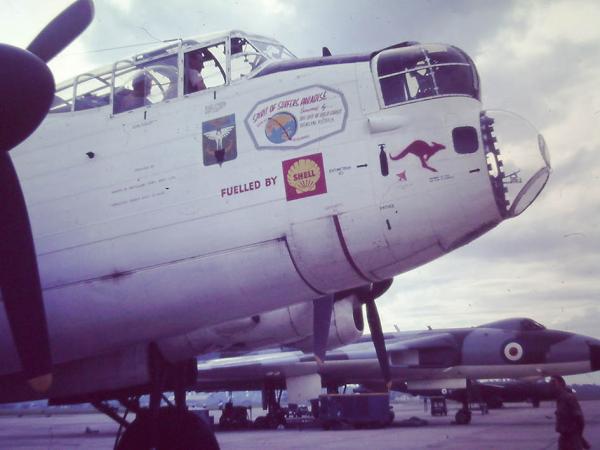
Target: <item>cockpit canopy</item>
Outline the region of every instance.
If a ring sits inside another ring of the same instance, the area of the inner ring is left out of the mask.
[[[115,63],[110,66],[79,75],[75,79],[58,86],[50,112],[54,113],[86,110],[112,104],[114,114],[123,112],[143,106],[158,103],[172,98],[226,85],[241,79],[250,77],[270,62],[294,58],[293,54],[277,41],[267,37],[248,34],[239,30],[191,39],[178,41]]]
[[[466,53],[454,46],[439,44],[430,44],[424,45],[412,42],[407,42],[380,52],[374,59],[373,69],[378,77],[383,106],[387,107],[427,98],[440,96],[457,95],[467,96],[480,99],[479,80],[475,65]]]
[[[537,331],[547,329],[543,325],[529,318],[511,318],[493,322],[479,326],[478,328],[492,328],[505,330],[524,331]]]

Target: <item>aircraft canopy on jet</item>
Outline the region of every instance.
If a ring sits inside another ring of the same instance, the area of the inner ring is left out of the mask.
[[[547,328],[534,320],[529,318],[510,318],[485,324],[478,327],[479,328],[491,328],[508,330],[525,331],[531,331],[544,330]]]

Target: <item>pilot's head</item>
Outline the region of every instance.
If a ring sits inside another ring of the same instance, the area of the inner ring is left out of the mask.
[[[142,72],[135,76],[132,83],[134,95],[138,97],[144,97],[150,94],[152,83],[151,78],[147,74]]]
[[[190,52],[188,55],[188,66],[191,68],[199,71],[203,69],[204,65],[204,59],[201,50],[197,50],[197,51]]]
[[[231,54],[233,55],[244,52],[243,51],[243,45],[247,42],[242,38],[232,38],[231,41]]]

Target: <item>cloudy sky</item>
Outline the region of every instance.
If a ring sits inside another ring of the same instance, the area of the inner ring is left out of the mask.
[[[437,261],[396,278],[395,285],[379,302],[384,328],[416,329],[426,327],[468,326],[512,316],[529,316],[549,326],[600,337],[600,232],[600,86],[600,3],[594,0],[520,1],[491,1],[301,0],[208,1],[96,0],[96,19],[83,36],[50,64],[59,81],[84,70],[109,63],[144,49],[133,45],[235,28],[276,37],[300,57],[319,55],[324,44],[337,54],[370,51],[406,40],[452,43],[466,50],[476,62],[482,79],[484,108],[512,110],[529,119],[545,136],[552,158],[554,172],[548,186],[536,203],[519,218],[506,222],[473,243]],[[0,41],[25,47],[50,18],[71,2],[67,1],[2,0],[3,13],[0,19]]]

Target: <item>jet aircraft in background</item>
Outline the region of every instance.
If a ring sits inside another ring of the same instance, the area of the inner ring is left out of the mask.
[[[486,403],[488,408],[502,408],[505,403],[516,402],[530,402],[534,408],[538,408],[541,401],[545,401],[556,400],[556,393],[550,382],[544,379],[540,380],[534,380],[503,379],[497,380],[478,381],[474,384],[481,400]],[[446,391],[445,397],[458,401],[462,401],[465,394],[465,390],[458,390],[454,391]]]
[[[524,211],[542,191],[551,172],[544,140],[527,122],[513,115],[483,110],[478,70],[465,52],[451,45],[406,42],[354,55],[298,59],[275,39],[236,31],[180,40],[81,74],[56,87],[46,63],[88,26],[93,14],[91,0],[79,0],[45,28],[26,50],[0,45],[0,75],[0,283],[4,308],[0,308],[0,403],[50,397],[55,402],[92,402],[102,409],[102,401],[117,398],[137,410],[136,420],[124,434],[120,449],[158,446],[178,429],[179,444],[187,449],[217,444],[210,430],[198,431],[200,425],[185,410],[185,389],[196,381],[196,357],[206,350],[206,329],[303,302],[313,307],[314,353],[324,358],[334,302],[354,296],[365,306],[384,381],[392,377],[375,299],[389,287],[393,277],[447,254]],[[160,409],[161,393],[175,389],[176,408]],[[150,409],[139,409],[137,395],[151,392]]]
[[[420,393],[444,390],[466,390],[469,380],[498,378],[520,378],[578,374],[600,370],[600,340],[568,332],[548,329],[533,320],[525,318],[513,318],[469,328],[396,332],[385,334],[393,389],[413,393]],[[356,342],[336,349],[327,353],[324,364],[318,364],[313,355],[297,351],[286,351],[279,349],[241,356],[199,362],[196,391],[235,390],[270,390],[288,388],[288,402],[307,404],[309,400],[318,396],[323,386],[335,391],[340,385],[357,384],[376,390],[385,388],[378,362],[369,337],[365,335]],[[466,396],[462,396],[463,408],[456,413],[457,423],[468,423],[470,419]],[[311,374],[318,387],[299,385],[298,380],[308,381]]]

